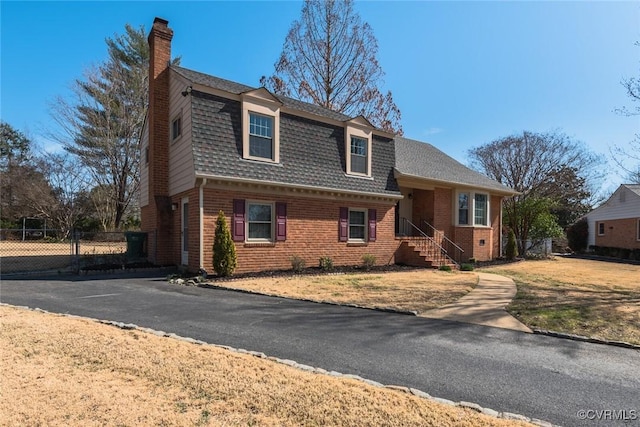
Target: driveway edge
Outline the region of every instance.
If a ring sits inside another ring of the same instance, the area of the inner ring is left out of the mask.
[[[338,378],[353,379],[375,387],[384,388],[413,395],[434,402],[456,407],[466,408],[496,418],[527,422],[540,427],[561,427],[545,421],[509,412],[500,412],[489,408],[485,408],[475,403],[462,401],[458,402],[436,397],[418,389],[395,385],[387,385],[355,375],[331,371],[299,363],[292,360],[268,356],[265,353],[227,346],[218,344],[214,344],[188,337],[180,336],[176,334],[144,327],[133,324],[62,313],[50,312],[46,310],[24,306],[16,306],[0,302],[0,305],[71,318],[91,321],[125,330],[135,330],[196,345],[210,346],[223,349],[240,354],[245,354],[279,363],[300,370],[317,374],[332,376]]]
[[[550,330],[532,328],[533,334],[543,335],[576,341],[586,342],[599,344],[608,345],[630,349],[640,350],[640,345],[637,345],[630,343],[622,341],[609,340],[591,337],[574,334],[559,332]]]

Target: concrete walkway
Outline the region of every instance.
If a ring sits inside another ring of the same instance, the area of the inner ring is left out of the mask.
[[[532,332],[529,328],[507,313],[505,308],[511,301],[516,293],[516,286],[512,279],[498,275],[486,273],[478,273],[479,281],[476,287],[470,292],[455,302],[434,310],[430,310],[420,314],[422,317],[442,319],[489,326],[526,332]]]

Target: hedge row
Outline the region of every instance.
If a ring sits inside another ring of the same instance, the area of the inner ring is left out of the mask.
[[[608,247],[592,245],[588,247],[593,253],[599,256],[615,257],[616,258],[633,260],[640,261],[640,249],[631,249],[612,247]]]

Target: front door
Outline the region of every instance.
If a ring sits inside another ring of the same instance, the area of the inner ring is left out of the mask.
[[[181,265],[188,265],[188,217],[189,207],[188,198],[182,199],[181,214]]]

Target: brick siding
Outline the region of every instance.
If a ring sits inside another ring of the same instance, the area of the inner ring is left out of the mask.
[[[629,218],[625,219],[596,221],[595,226],[595,246],[612,247],[630,249],[640,249],[640,241],[637,240],[638,236],[638,221],[640,218]],[[599,235],[599,224],[604,222],[604,235]]]

